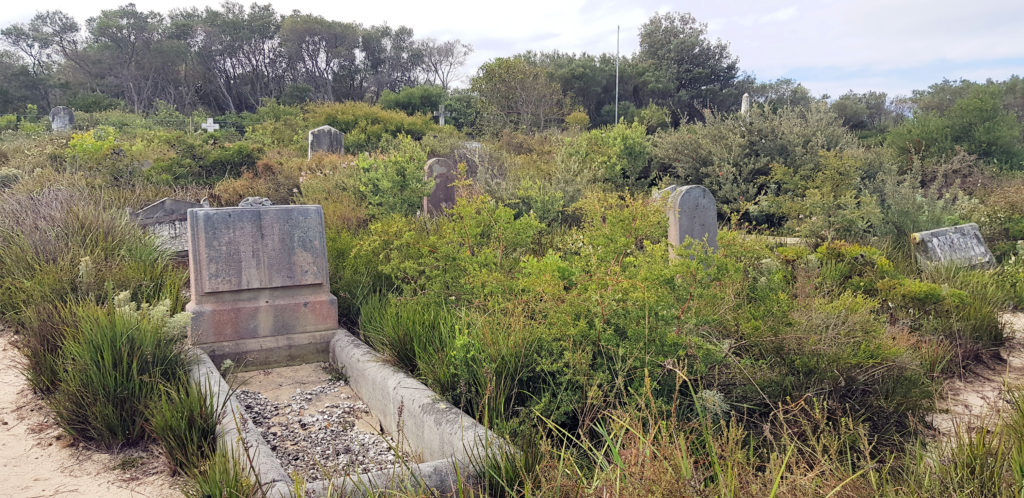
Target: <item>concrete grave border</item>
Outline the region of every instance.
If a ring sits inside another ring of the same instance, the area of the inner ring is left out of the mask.
[[[460,482],[475,482],[473,462],[478,462],[488,454],[512,451],[505,441],[404,371],[392,365],[382,356],[344,329],[337,329],[330,344],[330,362],[348,377],[348,384],[379,420],[387,433],[400,436],[411,448],[412,452],[422,456],[424,463],[398,463],[394,469],[308,483],[305,495],[311,498],[333,495],[369,495],[375,490],[429,489],[443,495],[455,494]],[[234,459],[253,471],[269,497],[289,497],[293,495],[294,483],[248,416],[207,354],[196,348],[197,362],[191,371],[192,379],[220,406],[225,406],[226,414],[218,424],[217,439]]]

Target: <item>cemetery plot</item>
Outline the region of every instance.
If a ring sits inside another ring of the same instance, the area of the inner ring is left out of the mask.
[[[381,433],[380,422],[347,383],[339,377],[330,375],[328,364],[306,364],[237,374],[236,379],[241,387],[236,395],[260,433],[288,473],[296,473],[308,482],[356,474],[389,470],[409,459],[407,451],[396,455],[396,450],[408,446],[397,443],[392,436]]]

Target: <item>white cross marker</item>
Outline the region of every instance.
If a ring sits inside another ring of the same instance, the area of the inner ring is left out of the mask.
[[[213,118],[208,118],[206,122],[199,126],[204,129],[209,133],[219,129],[221,125],[214,123]]]

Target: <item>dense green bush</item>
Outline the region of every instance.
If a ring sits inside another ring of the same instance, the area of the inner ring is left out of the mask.
[[[371,215],[380,216],[390,213],[406,215],[414,214],[422,209],[423,197],[429,194],[433,184],[425,179],[423,173],[427,155],[411,137],[401,136],[386,143],[386,152],[367,154],[360,154],[356,162],[360,172],[358,187]]]
[[[384,109],[399,110],[411,116],[418,114],[432,116],[434,111],[438,110],[440,105],[447,97],[447,93],[442,87],[428,84],[402,88],[398,93],[388,90],[383,90],[377,103]]]
[[[651,149],[644,126],[638,123],[632,125],[620,124],[587,132],[567,140],[562,160],[578,163],[581,168],[592,168],[598,177],[616,187],[647,187],[651,180],[649,168]]]

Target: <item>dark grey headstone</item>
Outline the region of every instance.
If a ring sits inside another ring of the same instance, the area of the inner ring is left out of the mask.
[[[707,188],[697,185],[674,188],[669,196],[666,209],[669,219],[668,240],[671,246],[678,247],[689,239],[697,243],[705,243],[713,252],[718,250],[717,235],[718,228],[716,200]]]
[[[915,257],[921,267],[936,265],[948,264],[973,268],[991,268],[996,265],[995,258],[986,245],[976,223],[961,225],[911,234],[911,240]]]
[[[51,129],[54,131],[71,131],[75,121],[74,118],[74,114],[71,108],[64,106],[58,106],[51,109],[49,116],[51,124]]]
[[[308,160],[318,153],[339,155],[344,153],[344,134],[338,130],[328,125],[325,125],[308,132]]]
[[[456,179],[455,166],[450,160],[443,158],[435,158],[428,161],[425,166],[425,180],[434,182],[433,191],[423,199],[422,215],[431,216],[442,213],[447,209],[454,206],[456,198],[456,189],[454,185]]]
[[[187,210],[195,208],[203,208],[203,204],[168,198],[164,198],[136,212],[131,214],[131,218],[138,224],[154,235],[162,247],[176,252],[180,256],[184,256],[187,251],[188,244],[187,237]]]

